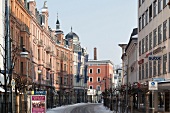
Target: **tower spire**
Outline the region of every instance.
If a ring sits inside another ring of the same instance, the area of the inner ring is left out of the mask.
[[[71,27],[71,33],[72,31],[72,25]]]
[[[57,14],[57,18],[56,25],[56,29],[60,29],[60,23],[58,19],[58,12]]]
[[[57,21],[58,19],[58,11],[57,13]]]

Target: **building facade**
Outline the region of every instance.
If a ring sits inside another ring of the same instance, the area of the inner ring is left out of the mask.
[[[87,92],[87,64],[86,64],[88,60],[88,56],[87,51],[86,49],[81,47],[78,35],[72,31],[72,27],[71,29],[71,32],[66,35],[66,39],[68,40],[72,39],[73,41],[73,56],[74,54],[73,67],[73,95],[72,94],[73,103],[75,103],[86,102],[87,96],[86,98]]]
[[[48,12],[48,8],[45,1],[43,7],[40,12],[37,10],[36,6],[36,2],[33,0],[31,1],[29,1],[28,6],[31,13],[31,19],[30,26],[31,26],[30,30],[31,32],[30,41],[31,47],[30,45],[31,51],[30,53],[32,57],[31,62],[32,77],[33,83],[33,87],[29,90],[43,90],[47,91],[47,108],[55,106],[56,93],[55,84],[55,78],[54,78],[56,75],[56,51],[55,47],[56,43],[55,40],[55,36],[53,32],[49,26],[48,25],[48,20],[49,16]]]
[[[88,78],[89,76],[88,85],[88,91],[87,96],[88,94],[88,101],[91,102],[101,102],[102,100],[102,92],[105,92],[106,88],[108,90],[114,85],[113,83],[114,79],[113,74],[113,63],[109,60],[89,60],[88,63]]]
[[[170,109],[169,103],[170,101],[169,96],[169,92],[163,91],[165,90],[169,91],[169,86],[168,82],[170,69],[170,50],[168,49],[170,45],[169,43],[170,41],[169,37],[170,35],[170,27],[169,4],[169,0],[152,0],[154,1],[146,0],[138,0],[138,48],[139,76],[139,83],[148,85],[150,81],[154,81],[155,78],[158,79],[158,90],[153,93],[152,92],[151,90],[147,91],[144,87],[143,89],[144,91],[142,95],[143,95],[146,100],[150,104],[145,104],[146,109],[150,108],[154,108],[154,111],[158,111],[162,108],[164,112],[170,112],[169,107]],[[161,83],[160,79],[164,79],[164,83]],[[143,102],[144,104],[144,101],[140,100],[141,104]],[[166,83],[166,87],[165,89],[165,85]]]
[[[11,106],[15,112],[26,112],[27,110],[26,108],[28,107],[27,100],[26,89],[30,82],[31,84],[31,73],[30,68],[31,70],[30,59],[31,58],[30,54],[27,56],[29,57],[21,58],[20,53],[23,49],[24,48],[29,54],[31,52],[30,45],[30,24],[31,16],[28,10],[27,2],[23,0],[19,1],[20,0],[11,0],[10,3],[10,29],[11,47],[7,49],[9,50],[7,51],[11,51],[11,63],[13,63],[15,65],[13,71],[12,76],[11,78],[15,79],[16,84],[15,87],[16,93],[13,94],[13,106]]]

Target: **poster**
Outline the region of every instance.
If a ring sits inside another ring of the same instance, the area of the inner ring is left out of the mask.
[[[46,96],[44,95],[32,95],[31,98],[31,113],[46,113]]]

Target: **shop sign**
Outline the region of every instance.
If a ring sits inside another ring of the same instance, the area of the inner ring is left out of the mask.
[[[32,95],[31,98],[31,113],[46,113],[46,96],[44,95]]]
[[[156,54],[162,51],[162,47],[159,47],[153,51],[153,54]]]
[[[154,56],[150,55],[148,58],[148,60],[161,60],[161,56]]]
[[[138,64],[143,64],[144,63],[144,59],[142,59],[138,61]]]
[[[158,90],[158,82],[156,81],[149,81],[149,88],[147,89],[152,90]]]
[[[165,79],[163,78],[154,78],[151,80],[158,82],[158,83],[161,82],[165,82]]]
[[[46,91],[34,91],[34,95],[46,95]]]
[[[152,52],[148,53],[147,53],[145,57],[146,58],[148,58],[149,55],[152,55]]]

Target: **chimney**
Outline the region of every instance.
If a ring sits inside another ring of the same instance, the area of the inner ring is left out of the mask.
[[[97,60],[97,48],[95,46],[94,51],[94,60]]]

